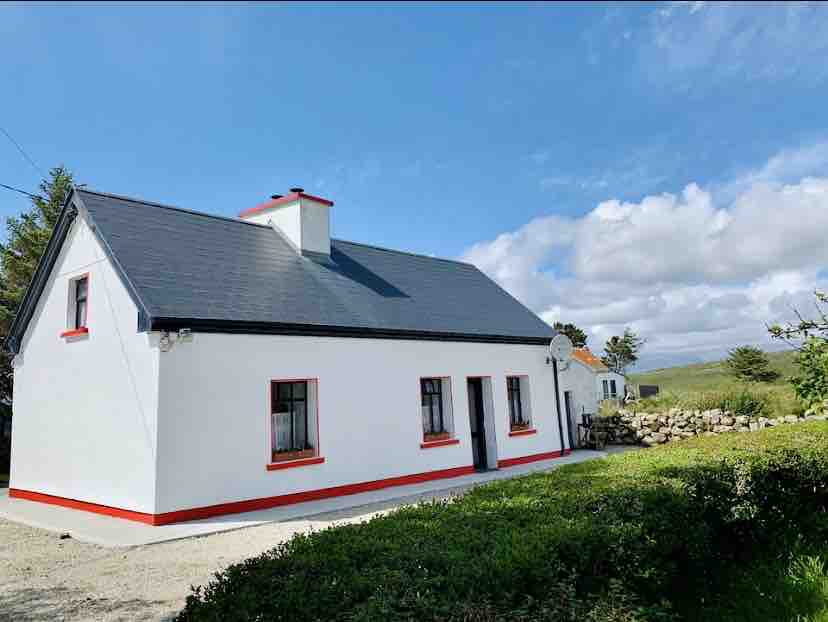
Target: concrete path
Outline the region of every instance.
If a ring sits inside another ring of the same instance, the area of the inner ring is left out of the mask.
[[[154,526],[36,502],[9,498],[6,490],[0,491],[0,518],[58,533],[67,533],[77,540],[106,547],[128,547],[153,544],[235,530],[271,523],[283,523],[324,515],[337,514],[342,519],[390,510],[398,506],[441,498],[460,493],[476,485],[606,456],[604,451],[578,450],[566,457],[448,479],[385,489],[341,497],[170,525]]]

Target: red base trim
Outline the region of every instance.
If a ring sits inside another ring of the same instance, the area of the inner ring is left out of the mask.
[[[267,464],[267,470],[269,471],[286,469],[290,468],[325,463],[325,457],[312,457],[312,458],[289,460],[283,462],[279,462]]]
[[[82,510],[105,515],[144,523],[152,525],[155,517],[151,514],[128,510],[55,496],[47,494],[18,489],[14,488],[10,488],[8,493],[9,497],[50,504],[68,508]]]
[[[145,523],[156,526],[179,522],[202,519],[223,515],[259,510],[309,501],[356,494],[375,490],[473,474],[475,470],[472,465],[372,481],[276,496],[175,511],[159,514],[148,514],[33,492],[16,489],[9,489],[9,496],[22,499],[52,504]]]
[[[530,435],[538,433],[536,429],[525,429],[519,430],[510,431],[509,434],[510,437]]]
[[[82,327],[80,328],[63,331],[60,335],[62,338],[79,336],[88,334],[90,330],[86,327]]]
[[[444,439],[446,440],[432,441],[426,441],[421,443],[420,446],[423,449],[459,444],[459,439]]]
[[[508,467],[544,460],[559,458],[571,454],[571,450],[567,449],[562,452],[557,451],[542,453],[514,458],[499,460],[497,462],[498,468]]]

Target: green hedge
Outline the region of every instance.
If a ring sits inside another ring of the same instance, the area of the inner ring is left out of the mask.
[[[262,555],[225,569],[209,585],[194,589],[178,621],[291,620],[644,620],[667,619],[716,589],[722,571],[750,559],[753,553],[783,544],[786,538],[822,530],[828,498],[828,424],[820,422],[777,428],[753,434],[736,434],[692,440],[575,465],[479,487],[457,500],[406,508],[363,524],[343,526],[295,538]]]

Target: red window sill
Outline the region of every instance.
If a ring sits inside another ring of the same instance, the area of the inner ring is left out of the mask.
[[[533,428],[528,429],[510,430],[509,435],[511,437],[518,436],[522,436],[536,434],[537,430]]]
[[[425,441],[420,444],[420,447],[423,449],[459,444],[459,439],[443,439],[445,440],[429,441]]]
[[[60,335],[62,338],[79,336],[83,335],[87,335],[89,333],[89,329],[86,327],[80,327],[80,328],[63,331]]]
[[[310,465],[320,464],[325,462],[325,457],[314,457],[312,458],[300,459],[267,464],[265,468],[269,471],[279,470]]]

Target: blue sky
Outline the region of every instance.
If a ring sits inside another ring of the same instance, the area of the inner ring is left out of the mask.
[[[766,240],[764,205],[778,201],[755,193],[794,184],[805,198],[788,209],[794,221],[822,212],[808,202],[816,190],[801,184],[827,175],[828,151],[825,105],[828,88],[828,9],[817,5],[748,6],[696,2],[640,5],[311,5],[193,6],[3,5],[0,9],[0,45],[2,92],[0,122],[43,169],[65,162],[80,184],[229,216],[295,184],[336,202],[332,215],[335,236],[423,253],[471,259],[548,320],[573,320],[588,326],[597,351],[607,336],[629,324],[648,337],[649,365],[708,358],[741,341],[763,342],[762,324],[824,280],[824,257],[801,257],[790,238],[760,244],[751,254],[777,249],[763,261],[705,253],[724,228]],[[34,190],[41,175],[0,135],[0,182]],[[0,215],[22,211],[27,200],[5,191],[0,197]],[[708,233],[683,245],[681,237],[698,229]],[[665,193],[676,200],[652,207]],[[676,314],[689,320],[676,326]]]

